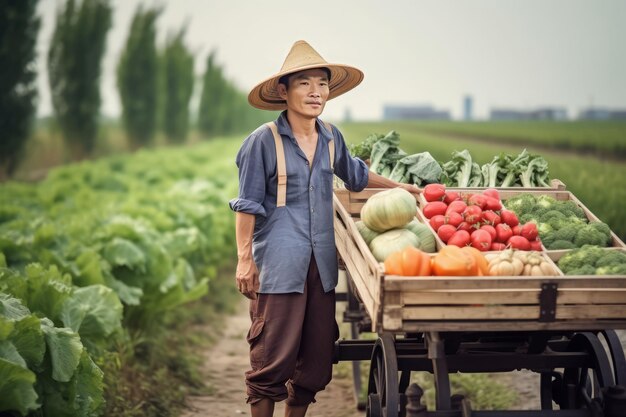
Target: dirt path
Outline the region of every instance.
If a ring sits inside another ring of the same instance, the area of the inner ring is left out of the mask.
[[[247,309],[247,303],[244,299],[239,306],[236,314],[226,318],[224,334],[216,344],[204,354],[205,362],[203,372],[212,391],[212,395],[189,397],[188,402],[190,409],[183,413],[181,417],[230,417],[246,415],[250,415],[249,406],[245,403],[246,392],[244,380],[244,372],[249,368],[248,345],[245,338],[250,322]],[[358,412],[353,405],[352,383],[351,379],[335,375],[328,387],[317,396],[317,402],[310,406],[307,417],[361,417],[365,414]],[[282,416],[284,412],[284,403],[277,403],[275,412],[275,416]]]

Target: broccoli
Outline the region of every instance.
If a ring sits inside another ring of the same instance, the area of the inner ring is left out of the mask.
[[[551,210],[556,208],[558,205],[558,203],[556,199],[550,196],[546,195],[541,195],[536,198],[536,204],[541,207],[547,208]]]
[[[550,234],[554,231],[553,227],[548,223],[538,222],[537,227],[538,227],[538,231],[542,238],[545,234],[546,236]]]
[[[626,275],[626,264],[621,264],[617,265],[607,266],[601,267],[596,269],[596,274],[599,275]]]
[[[554,237],[554,233],[549,233],[544,235],[540,233],[541,243],[547,248],[555,241]]]
[[[577,247],[572,242],[565,240],[554,240],[549,246],[542,240],[547,249],[552,250],[573,249]]]
[[[585,265],[595,266],[597,261],[602,257],[606,255],[606,250],[597,246],[585,245],[582,247],[574,250],[564,255],[558,262],[558,266],[563,272],[567,274],[567,271],[580,268]]]
[[[584,265],[580,267],[568,271],[564,273],[567,275],[596,275],[596,268],[590,265]]]
[[[615,250],[606,250],[604,255],[603,255],[595,262],[595,266],[599,268],[600,267],[606,267],[623,264],[626,264],[626,252]]]
[[[553,232],[554,240],[564,240],[568,241],[573,242],[580,228],[579,226],[570,224],[565,222],[562,227],[557,230]]]
[[[524,214],[532,212],[533,208],[535,207],[536,201],[535,197],[531,194],[520,194],[520,195],[506,200],[505,207],[520,216]]]
[[[562,201],[561,200],[560,205],[564,211],[568,211],[580,218],[582,219],[586,219],[587,218],[584,211],[577,203],[572,200],[565,200],[567,201]]]
[[[600,231],[592,225],[585,225],[579,229],[574,240],[575,247],[581,247],[585,245],[595,245],[605,247],[609,244],[609,235],[606,234]]]
[[[590,222],[589,225],[590,226],[595,229],[604,234],[608,237],[610,237],[611,233],[611,231],[608,225],[602,222]]]

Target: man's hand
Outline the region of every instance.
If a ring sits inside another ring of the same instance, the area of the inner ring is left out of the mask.
[[[252,300],[256,300],[259,287],[258,270],[252,258],[246,259],[239,259],[236,270],[236,279],[237,289],[246,297]]]
[[[399,182],[398,187],[406,190],[413,194],[419,194],[423,192],[423,189],[414,184],[410,184],[400,183]]]

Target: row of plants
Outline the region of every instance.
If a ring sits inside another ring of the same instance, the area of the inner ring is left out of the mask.
[[[448,136],[455,136],[470,140],[479,138],[500,143],[517,144],[521,146],[534,146],[559,150],[571,150],[622,159],[626,158],[626,143],[624,139],[626,132],[626,123],[622,120],[578,120],[576,121],[472,121],[468,122],[458,121],[396,121],[382,124],[387,128],[400,129],[404,132],[434,134]]]
[[[125,379],[120,364],[137,361],[157,367],[168,367],[153,362],[155,351],[172,325],[172,317],[180,314],[180,307],[201,298],[212,298],[207,292],[219,269],[234,260],[234,218],[227,205],[228,199],[236,194],[237,179],[232,158],[238,143],[220,140],[192,148],[146,151],[67,166],[53,170],[44,181],[36,184],[9,182],[0,187],[0,356],[0,411],[15,416],[98,416],[115,407],[116,394],[130,388],[118,385],[137,383]],[[148,404],[138,403],[138,415],[147,415]]]

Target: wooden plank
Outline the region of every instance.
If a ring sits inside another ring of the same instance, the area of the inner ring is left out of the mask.
[[[587,276],[526,277],[437,277],[433,276],[423,277],[408,277],[386,276],[384,282],[385,291],[407,291],[440,289],[444,290],[481,289],[485,290],[504,289],[516,290],[521,289],[540,289],[542,283],[554,282],[558,283],[559,289],[572,288],[584,289],[601,288],[626,288],[626,276],[598,276],[591,279]]]
[[[504,289],[491,291],[477,290],[439,290],[410,292],[406,291],[401,292],[401,305],[435,305],[450,304],[454,305],[471,304],[525,304],[538,305],[539,290],[523,290],[513,291]],[[586,290],[567,289],[558,291],[557,298],[557,304],[622,304],[626,306],[626,289],[612,288],[605,289]],[[386,298],[387,292],[385,292],[385,303],[387,302]]]
[[[401,294],[397,292],[395,293],[389,293],[385,294],[385,302],[382,311],[382,324],[384,328],[392,331],[396,331],[402,329],[403,307],[401,304]]]
[[[620,305],[592,305],[558,306],[556,313],[556,319],[626,319],[626,306],[622,304]]]
[[[425,307],[405,306],[402,311],[402,317],[406,320],[502,320],[506,319],[511,320],[537,320],[539,316],[539,306],[486,306],[429,306]]]
[[[485,305],[468,307],[456,306],[431,306],[423,307],[405,306],[402,310],[402,317],[406,320],[522,320],[537,320],[539,316],[539,306],[519,306]],[[556,313],[556,319],[580,319],[619,319],[626,320],[626,309],[624,304],[618,305],[592,305],[558,306]]]
[[[477,331],[509,332],[514,331],[535,331],[564,330],[579,331],[613,329],[626,329],[626,320],[577,320],[546,322],[515,320],[517,321],[422,321],[414,321],[404,320],[402,327],[402,332],[410,332],[414,333],[418,332],[437,331],[441,332],[450,331],[462,331],[466,332]]]

